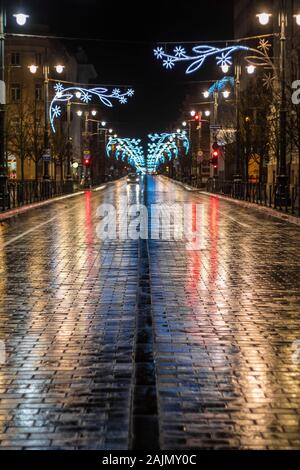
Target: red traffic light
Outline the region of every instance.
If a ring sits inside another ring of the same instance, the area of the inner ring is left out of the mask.
[[[214,158],[218,158],[219,157],[219,153],[218,150],[214,150],[212,155],[213,155]]]
[[[89,166],[91,163],[91,159],[84,159],[84,161],[83,162],[85,166]]]
[[[197,114],[194,116],[194,120],[198,122],[199,120],[200,122],[200,116],[201,115]]]

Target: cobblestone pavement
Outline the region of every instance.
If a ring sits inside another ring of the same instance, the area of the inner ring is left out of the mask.
[[[6,346],[6,360],[0,367],[0,448],[87,449],[126,449],[132,446],[132,431],[146,433],[143,427],[158,419],[161,449],[217,448],[300,448],[300,366],[293,361],[293,342],[300,339],[300,265],[299,254],[300,232],[298,227],[268,217],[254,210],[240,208],[228,202],[190,192],[163,178],[148,178],[146,201],[163,204],[190,203],[203,205],[204,246],[198,251],[187,250],[184,241],[149,240],[148,247],[135,240],[100,242],[95,232],[98,219],[95,211],[100,203],[107,202],[119,205],[121,196],[127,195],[129,202],[136,202],[140,197],[138,187],[127,187],[123,179],[102,191],[92,192],[30,211],[0,224],[0,339]]]
[[[205,246],[199,251],[187,251],[184,243],[149,241],[151,282],[155,337],[154,342],[157,376],[160,440],[162,449],[198,448],[207,449],[283,449],[300,448],[300,365],[293,365],[293,342],[300,339],[300,231],[298,227],[265,216],[254,210],[240,208],[231,203],[185,191],[177,185],[163,178],[149,187],[149,202],[158,200],[166,204],[189,202],[204,204]]]
[[[95,233],[97,221],[96,208],[101,201],[118,205],[119,195],[126,195],[126,185],[123,180],[103,191],[90,193],[34,210],[2,225],[0,235],[1,244],[10,243],[0,251],[1,280],[0,285],[0,339],[5,341],[7,358],[5,365],[0,366],[0,448],[103,449],[125,449],[129,446],[130,410],[133,382],[133,360],[136,313],[137,268],[138,250],[137,241],[116,241],[100,243]],[[129,201],[136,202],[136,193],[134,188],[128,190]],[[33,230],[22,238],[14,239],[29,230]]]

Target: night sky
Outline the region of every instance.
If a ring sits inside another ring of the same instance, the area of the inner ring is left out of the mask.
[[[110,112],[105,109],[105,116],[109,121],[118,122],[118,130],[123,136],[142,137],[149,132],[162,131],[179,118],[182,105],[189,83],[199,80],[219,78],[217,71],[209,65],[202,71],[187,77],[184,72],[184,65],[177,65],[176,70],[166,71],[160,62],[155,59],[152,50],[158,41],[193,41],[231,38],[232,34],[233,0],[193,0],[180,3],[173,0],[147,1],[137,3],[128,1],[70,0],[24,0],[20,2],[15,0],[7,2],[8,17],[19,4],[29,14],[31,23],[49,24],[51,33],[65,36],[98,38],[104,41],[78,41],[78,45],[84,46],[90,62],[94,64],[99,76],[99,84],[130,84],[136,89],[136,95],[130,104],[116,108]],[[201,87],[198,83],[192,87]],[[76,43],[72,42],[73,48]]]

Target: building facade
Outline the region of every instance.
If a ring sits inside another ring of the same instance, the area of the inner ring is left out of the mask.
[[[70,51],[60,42],[54,39],[49,39],[45,37],[29,38],[7,37],[5,44],[5,72],[6,94],[6,144],[8,177],[11,179],[26,180],[43,178],[44,168],[44,149],[45,115],[49,108],[49,103],[55,93],[54,86],[58,81],[66,84],[75,83],[87,83],[96,76],[95,68],[89,63],[81,50],[78,54]],[[69,150],[72,163],[77,162],[71,169],[74,178],[79,178],[82,156],[82,124],[72,106],[69,125],[71,130],[67,133],[67,112],[63,112],[57,122],[55,135],[49,127],[51,154],[51,160],[49,164],[49,175],[51,179],[62,180],[67,173],[67,164],[66,155],[70,146]],[[45,66],[49,73],[49,102],[45,104]],[[63,73],[58,73],[56,69],[57,65],[63,65]]]

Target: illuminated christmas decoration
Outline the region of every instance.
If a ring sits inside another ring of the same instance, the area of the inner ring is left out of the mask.
[[[55,119],[61,115],[62,111],[62,105],[73,100],[80,100],[83,104],[89,104],[95,96],[101,103],[108,107],[113,107],[113,101],[117,101],[122,104],[127,103],[128,97],[132,97],[135,91],[131,88],[122,93],[120,89],[114,89],[110,92],[107,88],[101,87],[87,89],[79,86],[74,86],[65,88],[61,83],[56,83],[54,87],[55,94],[51,102],[49,111],[51,128],[55,133]]]
[[[136,168],[137,171],[146,174],[146,169],[145,158],[143,148],[140,144],[142,140],[138,139],[122,138],[114,137],[110,137],[107,144],[106,149],[107,156],[110,157],[114,155],[116,159],[121,158],[124,162],[127,158],[128,163]]]
[[[227,86],[228,85],[234,87],[234,77],[229,76],[225,76],[220,80],[216,81],[208,90],[208,96],[210,96],[217,92],[223,91]]]
[[[152,173],[156,171],[157,168],[160,164],[179,156],[179,142],[180,140],[185,155],[188,155],[190,145],[188,137],[186,131],[180,131],[173,133],[151,134],[148,136],[151,142],[148,146],[147,164],[148,172]]]
[[[186,70],[186,74],[190,74],[200,69],[208,57],[216,56],[217,65],[221,66],[224,69],[232,65],[232,55],[236,52],[242,50],[248,50],[249,48],[245,46],[237,45],[221,48],[204,45],[198,45],[192,48],[192,54],[188,54],[182,46],[177,46],[174,48],[172,53],[168,53],[164,48],[160,46],[153,50],[156,58],[163,61],[163,66],[167,69],[171,69],[175,67],[176,63],[181,62],[192,62]]]

